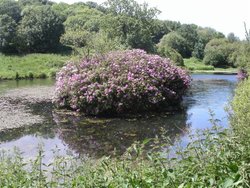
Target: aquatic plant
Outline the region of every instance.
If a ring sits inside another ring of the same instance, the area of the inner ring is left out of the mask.
[[[104,114],[129,113],[134,113],[146,111],[164,109],[179,104],[183,95],[190,84],[190,77],[185,71],[171,63],[170,60],[156,55],[150,55],[142,50],[129,50],[112,52],[102,56],[97,56],[89,59],[85,58],[80,63],[70,62],[65,66],[61,70],[57,75],[56,88],[55,96],[53,101],[58,107],[71,109],[93,115]]]

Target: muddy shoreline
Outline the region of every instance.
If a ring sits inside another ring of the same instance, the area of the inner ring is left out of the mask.
[[[13,89],[9,89],[5,91],[0,94],[0,131],[17,128],[25,126],[29,126],[35,124],[39,124],[43,123],[46,119],[42,112],[44,111],[48,111],[48,107],[51,111],[52,102],[52,98],[55,90],[54,86],[36,86],[34,87],[24,87]],[[30,108],[31,105],[39,106],[41,112],[34,112],[34,109]]]

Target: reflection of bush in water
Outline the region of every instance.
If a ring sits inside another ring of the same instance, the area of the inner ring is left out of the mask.
[[[72,150],[79,154],[88,155],[95,157],[100,157],[104,155],[114,155],[114,150],[116,151],[115,155],[120,155],[125,152],[127,148],[131,146],[136,141],[142,141],[148,138],[154,138],[157,136],[161,137],[163,135],[169,137],[172,143],[173,142],[187,131],[187,127],[186,122],[187,118],[187,114],[163,115],[159,115],[135,119],[106,119],[86,118],[69,114],[65,114],[53,113],[54,119],[58,126],[57,133],[59,134],[59,138],[63,140],[68,146]]]

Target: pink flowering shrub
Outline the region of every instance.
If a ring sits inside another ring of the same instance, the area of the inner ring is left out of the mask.
[[[248,78],[248,72],[244,69],[242,68],[238,71],[237,76],[239,80],[243,80]]]
[[[166,109],[166,107],[175,105],[179,103],[184,93],[190,84],[190,78],[186,72],[172,64],[169,59],[162,58],[156,55],[148,55],[144,50],[127,50],[108,53],[104,56],[100,56],[90,59],[84,59],[79,63],[70,62],[65,66],[61,70],[57,75],[56,88],[56,93],[54,99],[54,103],[60,108],[69,108],[77,111],[81,111],[90,115],[128,113],[133,113],[153,110]]]

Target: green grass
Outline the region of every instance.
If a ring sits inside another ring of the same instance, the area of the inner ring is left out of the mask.
[[[224,73],[233,74],[237,73],[237,68],[227,67],[229,68],[219,68],[209,65],[205,65],[201,60],[194,58],[190,58],[188,59],[184,59],[184,64],[187,69],[192,72],[201,73],[219,73],[223,74]]]
[[[0,54],[0,79],[13,79],[42,78],[53,77],[58,70],[63,66],[65,62],[71,59],[71,57],[69,56],[65,56],[54,54],[31,54],[23,56],[9,56]]]
[[[189,59],[184,59],[184,64],[187,69],[191,71],[204,70],[213,70],[215,69],[214,66],[209,65],[205,65],[201,60],[195,58],[191,58]]]

